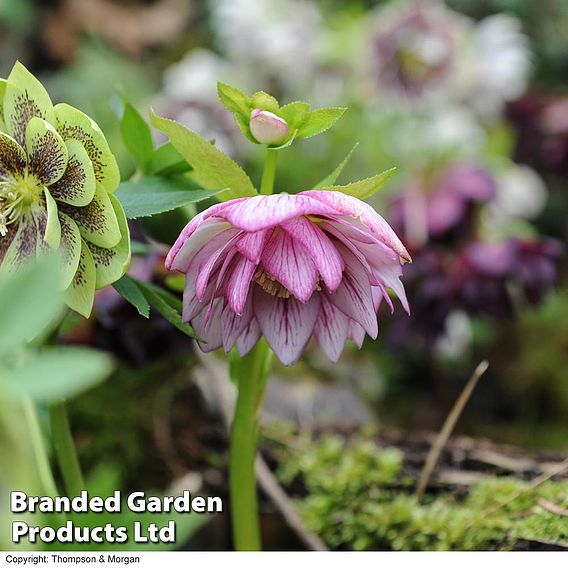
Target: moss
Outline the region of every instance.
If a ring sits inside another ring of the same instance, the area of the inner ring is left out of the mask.
[[[359,438],[347,443],[337,436],[326,436],[316,442],[302,435],[293,444],[293,451],[283,459],[279,468],[280,479],[287,485],[300,479],[308,494],[298,501],[298,507],[308,526],[319,534],[332,549],[375,550],[479,550],[512,548],[518,538],[543,540],[568,544],[568,518],[548,511],[538,505],[539,500],[545,499],[565,508],[568,504],[568,482],[548,482],[531,491],[527,483],[511,477],[488,478],[475,484],[464,498],[450,491],[443,491],[419,504],[413,494],[414,482],[403,473],[402,453],[393,448],[380,449],[367,439]],[[514,496],[518,496],[510,503],[495,510],[500,505],[509,501]]]

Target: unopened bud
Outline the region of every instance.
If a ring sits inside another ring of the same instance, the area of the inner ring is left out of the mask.
[[[262,144],[273,145],[282,144],[288,136],[289,132],[289,128],[287,122],[273,113],[265,110],[255,109],[251,112],[250,123],[250,129],[255,139]]]

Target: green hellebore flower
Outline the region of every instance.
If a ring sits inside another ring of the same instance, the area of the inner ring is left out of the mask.
[[[119,201],[112,195],[121,180],[117,163],[101,130],[86,114],[66,104],[53,105],[45,87],[18,61],[6,80],[0,80],[0,273],[17,270],[23,263],[36,258],[49,249],[60,251],[62,260],[61,281],[68,306],[88,318],[92,308],[95,290],[111,284],[124,274],[130,261],[130,238],[125,214]]]

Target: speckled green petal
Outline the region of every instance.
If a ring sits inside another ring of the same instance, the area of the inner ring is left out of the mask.
[[[82,112],[69,105],[62,103],[55,106],[56,123],[57,129],[65,141],[75,139],[82,143],[92,163],[96,179],[108,192],[114,192],[120,181],[120,173],[115,159],[103,134],[98,125]]]
[[[58,201],[75,206],[86,206],[91,202],[94,196],[96,187],[96,182],[92,164],[86,151],[81,143],[76,140],[68,140],[66,144],[68,152],[68,161],[66,170],[61,179],[49,187],[51,195]]]
[[[4,96],[6,88],[7,82],[5,79],[0,79],[0,131],[4,132],[6,131],[6,127],[4,119],[3,104]]]
[[[87,240],[91,243],[101,247],[108,248],[115,246],[119,243],[121,236],[117,218],[107,192],[101,186],[97,184],[94,198],[89,204],[83,207],[75,207],[64,204],[60,204],[60,208],[76,222],[83,238]]]
[[[25,137],[27,125],[31,118],[38,117],[43,119],[50,123],[54,123],[55,117],[52,102],[46,90],[41,84],[21,63],[17,62],[14,66],[8,78],[3,102],[4,120],[6,124],[8,134],[12,135],[21,145],[25,147]]]
[[[99,247],[90,243],[87,243],[94,259],[96,270],[96,288],[99,289],[111,284],[123,276],[127,269],[130,262],[131,255],[129,229],[124,211],[120,203],[115,197],[111,195],[110,199],[117,217],[121,235],[121,240],[115,247],[109,248],[105,248]]]
[[[25,152],[19,144],[11,137],[4,133],[0,132],[0,181],[11,178],[15,174],[24,175],[27,165],[27,158]]]
[[[68,155],[67,147],[61,137],[51,125],[42,119],[35,117],[29,121],[26,131],[26,144],[28,155],[28,161],[29,171],[41,184],[49,185],[59,180],[65,171],[67,165]]]
[[[74,221],[64,213],[60,211],[58,215],[61,229],[61,239],[60,248],[62,264],[61,276],[62,288],[66,289],[70,286],[79,265],[81,254],[81,244],[82,240],[80,234],[79,229]]]
[[[41,227],[39,227],[36,217],[32,211],[28,209],[19,219],[18,229],[13,238],[11,243],[6,252],[0,267],[0,274],[12,273],[16,271],[28,262],[36,259],[38,245],[42,240]]]
[[[86,243],[81,238],[81,251],[79,265],[72,281],[65,293],[65,301],[70,308],[87,318],[91,315],[94,299],[96,276],[96,271],[93,258]]]
[[[61,240],[61,229],[58,214],[57,204],[50,194],[46,187],[44,192],[47,214],[46,212],[45,234],[44,232],[43,240],[50,248],[55,249],[59,248]]]

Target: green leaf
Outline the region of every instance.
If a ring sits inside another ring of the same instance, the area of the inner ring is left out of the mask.
[[[250,115],[252,108],[250,99],[246,94],[237,88],[230,85],[219,82],[217,84],[217,90],[218,96],[221,102],[229,112],[246,116]]]
[[[35,336],[50,324],[62,306],[62,298],[59,289],[59,266],[58,259],[51,256],[27,266],[8,278],[0,279],[0,336],[0,356],[7,354]]]
[[[8,375],[7,386],[10,392],[15,395],[26,395],[37,401],[50,402],[72,397],[90,388],[103,381],[111,371],[113,366],[110,357],[104,354],[90,349],[79,347],[60,347],[47,349],[38,353],[34,353],[28,360],[16,367],[9,369]]]
[[[310,112],[299,129],[297,138],[308,138],[319,134],[327,130],[335,124],[347,109],[339,107],[330,107],[328,108],[321,108]]]
[[[228,188],[219,198],[223,200],[229,200],[234,198],[256,196],[257,192],[250,179],[241,167],[233,160],[203,138],[175,121],[160,117],[151,110],[151,122],[158,129],[168,135],[172,144],[191,165],[194,171],[193,175],[197,182],[207,189],[216,190]]]
[[[395,174],[396,168],[392,168],[375,176],[358,181],[345,185],[338,185],[318,188],[318,189],[325,190],[338,191],[351,196],[361,199],[366,199],[375,193],[383,187],[391,177]]]
[[[222,104],[232,113],[239,128],[245,137],[250,141],[256,144],[259,144],[250,131],[250,114],[253,108],[252,102],[247,95],[235,87],[219,82],[218,81],[217,88],[218,96]]]
[[[120,131],[126,148],[141,169],[145,172],[149,160],[154,151],[151,133],[149,126],[135,108],[129,103],[123,100],[124,109],[120,123]]]
[[[174,147],[171,143],[168,142],[154,150],[147,165],[147,174],[152,175],[169,176],[182,174],[192,170],[191,166],[188,163]]]
[[[279,110],[280,106],[276,98],[263,91],[258,92],[254,93],[251,99],[251,110],[257,108],[262,110],[266,110],[274,113],[279,115]]]
[[[130,219],[150,216],[169,211],[188,204],[198,202],[212,197],[219,194],[219,191],[209,191],[201,188],[189,179],[184,177],[144,177],[137,180],[122,183],[116,193],[125,210],[126,216]]]
[[[277,114],[287,122],[291,130],[298,129],[303,123],[308,115],[310,110],[310,106],[308,103],[300,101],[296,101],[283,106],[279,110]]]
[[[113,287],[122,297],[136,308],[139,314],[146,318],[149,318],[150,310],[150,305],[140,288],[135,280],[126,275],[120,279],[113,283]]]
[[[182,302],[177,298],[169,293],[153,285],[132,279],[138,286],[152,307],[158,311],[163,317],[179,330],[190,337],[197,338],[191,326],[183,322],[180,313],[182,309]]]
[[[332,172],[313,187],[313,189],[321,189],[330,186],[334,184],[346,165],[349,161],[356,148],[358,147],[359,143],[357,142],[350,151],[344,159]]]

